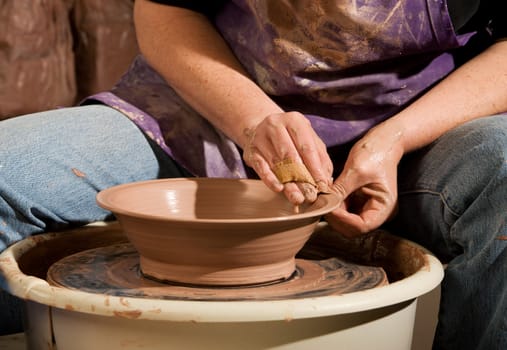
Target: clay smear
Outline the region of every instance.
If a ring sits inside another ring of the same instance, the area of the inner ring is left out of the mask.
[[[276,300],[305,298],[350,293],[382,286],[388,284],[387,277],[383,268],[356,264],[339,257],[315,259],[297,259],[296,270],[288,279],[255,285],[219,287],[207,286],[195,286],[165,283],[144,277],[139,269],[139,256],[131,244],[119,244],[82,252],[65,258],[51,266],[48,275],[48,282],[53,285],[81,291],[124,297],[137,297],[157,299],[196,300],[216,301],[223,300]]]

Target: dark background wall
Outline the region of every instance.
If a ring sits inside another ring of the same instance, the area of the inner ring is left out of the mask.
[[[138,51],[132,19],[133,0],[0,0],[0,120],[23,114],[73,105],[85,96],[109,89],[125,71]],[[14,333],[22,331],[22,305],[21,301],[0,290],[0,335]]]
[[[23,114],[65,106],[73,105],[85,96],[109,89],[124,72],[138,51],[132,17],[133,0],[0,0],[0,120]]]

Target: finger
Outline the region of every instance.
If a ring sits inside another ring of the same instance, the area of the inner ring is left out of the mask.
[[[298,188],[304,196],[306,202],[312,203],[316,201],[319,192],[316,186],[306,182],[298,182],[294,183],[296,184]]]
[[[327,214],[325,218],[334,229],[343,235],[348,237],[352,237],[370,232],[378,227],[382,224],[383,220],[378,220],[379,218],[378,212],[374,210],[368,210],[364,211],[359,214],[351,213],[343,208],[339,208],[331,213]]]
[[[390,199],[387,193],[380,189],[376,189],[375,185],[370,186],[365,186],[349,195],[344,201],[341,207],[330,213],[329,220],[333,222],[333,226],[341,229],[342,233],[346,235],[354,235],[367,233],[377,228],[392,216],[396,206]]]
[[[305,201],[305,196],[301,190],[295,182],[289,182],[284,184],[284,188],[283,191],[285,195],[290,202],[295,205],[299,205],[304,203]]]
[[[322,150],[319,154],[320,154],[322,167],[324,173],[323,178],[317,176],[316,180],[320,187],[320,183],[323,182],[325,185],[327,191],[324,191],[324,189],[319,187],[320,192],[329,192],[333,182],[333,163],[328,153],[327,148],[324,142],[320,138],[316,141],[318,141]]]
[[[312,202],[316,200],[318,191],[317,186],[313,178],[303,163],[296,163],[289,159],[275,164],[271,169],[280,182],[285,185],[285,192],[287,197],[296,204],[298,204],[303,201]]]
[[[327,153],[326,146],[313,130],[313,129],[309,121],[303,117],[305,119],[299,123],[291,124],[288,130],[299,155],[315,181],[318,185],[325,187],[325,191],[331,184],[330,180],[333,170],[332,163]]]
[[[357,236],[361,234],[361,230],[357,227],[359,226],[353,222],[355,220],[347,220],[342,217],[344,216],[337,215],[338,209],[331,213],[325,214],[324,218],[331,227],[337,232],[342,235],[346,237],[352,238]],[[349,214],[346,211],[345,214]]]
[[[278,115],[272,115],[265,118],[262,127],[262,132],[256,132],[253,141],[254,145],[267,161],[270,166],[271,166],[285,159],[291,159],[295,161],[302,162],[295,145],[287,130],[283,121],[283,118]]]
[[[276,192],[280,192],[284,190],[284,186],[278,179],[272,171],[270,166],[268,162],[252,147],[249,151],[248,155],[245,154],[245,162],[256,172],[259,177],[267,186],[267,187]]]
[[[317,200],[318,192],[317,188],[313,185],[305,182],[289,182],[284,185],[284,193],[291,203],[297,205],[301,204],[305,202],[312,203]]]
[[[362,233],[364,228],[364,224],[361,217],[354,213],[349,212],[350,209],[348,200],[350,195],[361,185],[355,181],[358,180],[352,176],[353,170],[345,169],[332,184],[331,191],[341,199],[341,205],[332,212],[326,215],[326,219],[334,229],[343,235],[349,237]]]

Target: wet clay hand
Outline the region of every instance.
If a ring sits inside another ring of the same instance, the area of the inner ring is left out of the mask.
[[[311,202],[315,201],[319,192],[328,191],[331,184],[332,164],[327,153],[325,145],[312,128],[310,123],[302,114],[295,112],[286,112],[267,116],[263,121],[253,128],[245,129],[245,135],[249,139],[244,149],[243,157],[248,166],[253,168],[268,187],[277,192],[283,192],[292,204],[301,204],[306,201]]]
[[[369,232],[377,228],[395,214],[397,201],[397,166],[403,153],[398,143],[399,135],[380,128],[369,133],[356,143],[350,152],[342,172],[334,182],[332,190],[343,199],[341,206],[325,217],[328,223],[337,231],[346,236],[351,237]]]

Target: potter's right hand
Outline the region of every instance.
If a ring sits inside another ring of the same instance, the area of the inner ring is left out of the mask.
[[[314,180],[326,183],[331,175],[331,164],[322,141],[316,135],[307,119],[299,113],[285,113],[257,83],[244,68],[209,18],[192,10],[175,6],[168,6],[148,0],[136,0],[134,15],[138,42],[142,53],[146,60],[189,105],[225,135],[244,150],[244,158],[247,164],[254,168],[260,177],[272,190],[284,192],[291,202],[299,204],[305,200],[301,190],[293,183],[282,185],[271,170],[276,163],[285,160],[291,160],[299,163],[304,169],[309,171]],[[305,199],[310,201],[317,196],[314,195]]]
[[[326,146],[313,129],[308,119],[299,112],[284,112],[269,115],[254,127],[248,128],[244,130],[246,142],[243,157],[247,165],[253,168],[265,184],[274,191],[279,192],[283,191],[290,202],[296,205],[301,204],[306,201],[311,202],[316,199],[317,191],[307,186],[293,182],[282,184],[273,171],[277,163],[288,160],[303,165],[314,179],[319,189],[328,189],[332,184],[332,174],[333,168],[332,163],[327,153]]]

